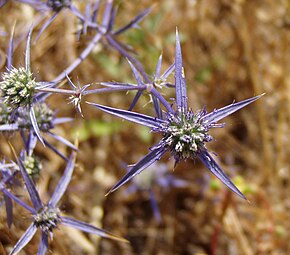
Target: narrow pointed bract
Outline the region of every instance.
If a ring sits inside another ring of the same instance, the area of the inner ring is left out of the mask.
[[[62,177],[57,185],[53,194],[48,204],[50,206],[55,207],[62,197],[66,190],[68,185],[70,182],[74,168],[74,165],[76,157],[76,153],[72,153],[68,162],[66,168]]]
[[[40,243],[39,244],[38,251],[37,255],[45,255],[48,248],[48,234],[44,232],[42,232],[41,235]]]
[[[187,95],[186,88],[185,75],[183,66],[182,61],[182,56],[180,43],[178,34],[178,30],[176,28],[176,46],[175,65],[175,76],[176,96],[176,103],[177,111],[181,111],[186,112],[187,110]]]
[[[209,113],[202,117],[203,122],[209,124],[215,123],[224,118],[228,116],[242,108],[252,103],[260,98],[266,94],[262,94],[242,101],[240,102],[234,103],[229,105],[213,111]]]
[[[122,110],[115,108],[108,107],[93,103],[87,102],[89,104],[95,106],[95,107],[100,109],[105,112],[109,113],[116,116],[133,122],[152,128],[156,128],[160,126],[161,123],[164,123],[164,121],[160,119],[141,114],[132,112],[130,111]]]
[[[242,193],[232,182],[229,178],[222,170],[210,155],[206,150],[203,151],[199,153],[198,152],[198,157],[209,170],[214,175],[220,180],[231,190],[239,196],[244,199],[246,199],[246,198]]]
[[[36,227],[33,222],[28,228],[26,231],[16,244],[9,254],[10,255],[12,255],[18,253],[24,247],[28,244],[33,237],[37,230],[37,227]]]
[[[117,30],[118,31],[113,32],[114,35],[118,35],[123,33],[133,27],[136,27],[139,22],[143,20],[145,16],[146,16],[151,12],[151,8],[149,8],[145,10],[139,14],[134,18],[126,25]]]
[[[40,142],[45,146],[43,139],[40,133],[40,129],[39,129],[35,114],[33,107],[32,106],[29,110],[29,114],[32,126],[35,133]]]
[[[74,219],[67,217],[62,217],[62,224],[69,227],[73,227],[74,228],[82,231],[85,232],[101,236],[102,237],[124,242],[128,242],[129,241],[125,239],[114,235],[108,232],[101,229],[95,227],[87,223]]]
[[[140,173],[146,168],[148,167],[161,158],[166,151],[166,149],[161,147],[157,148],[156,148],[151,151],[137,163],[136,163],[124,177],[110,190],[108,194],[114,191],[120,187],[131,179],[135,176]]]
[[[42,203],[38,193],[36,189],[35,185],[29,175],[23,164],[23,162],[19,159],[17,159],[18,164],[23,178],[24,179],[25,185],[30,196],[30,198],[35,209],[38,210],[42,207]]]
[[[25,59],[25,68],[27,72],[31,72],[30,61],[30,52],[31,44],[32,30],[33,28],[31,27],[29,31],[26,44]]]

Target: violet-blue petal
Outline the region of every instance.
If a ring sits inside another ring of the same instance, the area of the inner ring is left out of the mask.
[[[153,105],[158,118],[161,119],[162,119],[162,112],[160,104],[160,102],[157,98],[156,96],[152,96]]]
[[[40,142],[45,146],[43,139],[41,136],[39,127],[38,126],[38,125],[35,114],[33,107],[31,106],[29,110],[29,114],[32,126],[35,133]]]
[[[37,143],[37,137],[35,136],[33,131],[30,131],[28,137],[27,141],[25,138],[24,143],[25,141],[25,147],[26,151],[29,156],[32,155],[34,149]]]
[[[64,144],[72,149],[77,151],[78,149],[77,147],[70,142],[64,138],[48,131],[47,134],[48,134],[55,139]]]
[[[111,32],[115,23],[115,21],[117,13],[118,8],[117,7],[113,7],[115,8],[112,8],[111,14],[110,21],[108,25],[107,31],[110,32]]]
[[[170,66],[165,70],[165,71],[160,77],[161,79],[165,79],[172,73],[175,68],[175,62]]]
[[[96,21],[96,20],[98,13],[99,9],[99,5],[100,1],[98,0],[96,0],[93,7],[92,18],[92,22]]]
[[[8,196],[5,194],[4,195],[5,206],[6,214],[7,224],[9,228],[11,227],[13,219],[13,208],[12,199]]]
[[[89,102],[86,102],[91,105],[92,105],[101,110],[108,113],[127,120],[152,128],[157,128],[161,125],[159,124],[165,123],[165,121],[157,118],[152,117],[138,113],[135,113],[130,111],[122,110],[115,108],[113,108]]]
[[[57,203],[59,202],[66,190],[70,182],[74,168],[76,155],[75,153],[72,153],[68,162],[65,170],[55,189],[53,194],[48,204],[48,205],[52,207],[56,207]]]
[[[42,81],[38,81],[36,85],[36,90],[42,90],[40,89],[50,88],[57,84],[57,82],[50,82]]]
[[[106,3],[107,1],[105,9],[103,16],[102,25],[107,30],[109,25],[111,14],[112,9],[113,5],[113,0],[107,0]]]
[[[23,162],[19,159],[17,159],[17,162],[23,178],[25,183],[25,185],[29,194],[33,205],[37,212],[40,208],[42,208],[42,204],[38,191],[37,191],[34,183],[32,180],[23,164]]]
[[[38,249],[37,255],[45,255],[48,248],[48,237],[47,232],[46,234],[43,230],[41,233],[41,237]]]
[[[53,121],[53,125],[56,125],[69,122],[76,120],[74,118],[66,117],[62,117],[60,118],[55,118]]]
[[[31,42],[32,30],[33,28],[31,27],[29,31],[26,44],[25,59],[25,69],[27,72],[31,70],[30,65],[30,52]]]
[[[158,91],[155,87],[152,86],[149,91],[151,91],[149,92],[153,95],[151,96],[155,96],[159,100],[161,104],[163,104],[167,111],[167,112],[172,113],[174,113],[174,111],[171,106],[166,100]]]
[[[161,70],[162,60],[162,54],[160,54],[157,64],[155,74],[155,79],[159,79],[160,77]]]
[[[133,166],[132,167],[128,173],[107,193],[109,194],[113,192],[126,183],[135,176],[140,173],[146,168],[153,164],[155,161],[159,160],[166,151],[167,150],[163,147],[156,147],[158,148],[154,149],[151,151],[146,155],[137,163]]]
[[[116,236],[108,232],[93,226],[92,225],[75,219],[67,217],[62,216],[61,218],[62,220],[62,224],[66,226],[74,228],[80,230],[84,232],[94,234],[103,237],[113,239],[119,241],[128,242],[127,240],[121,237]]]
[[[239,196],[244,199],[247,200],[246,198],[238,188],[234,185],[230,179],[222,170],[210,155],[206,150],[204,150],[198,154],[198,156],[203,163],[211,172],[214,175],[221,181],[231,190]]]
[[[54,20],[57,16],[58,14],[58,12],[55,12],[45,23],[40,30],[37,35],[34,41],[34,43],[37,42],[41,35],[44,31]]]
[[[203,121],[203,123],[210,124],[215,123],[224,118],[228,116],[255,101],[264,95],[265,94],[260,94],[262,95],[257,96],[241,101],[242,102],[233,103],[229,105],[213,111],[207,114],[201,118]]]
[[[2,188],[1,191],[6,195],[17,203],[21,206],[28,210],[29,212],[34,213],[36,212],[36,210],[28,205],[13,194],[6,189],[4,188]]]
[[[62,158],[66,161],[70,160],[65,156],[55,147],[47,141],[44,139],[44,141],[45,145],[53,151]]]
[[[139,14],[134,18],[126,25],[122,27],[113,33],[115,35],[116,35],[120,34],[133,27],[136,27],[139,22],[142,21],[143,18],[150,13],[151,9],[152,8],[149,8],[145,10]]]
[[[68,83],[73,90],[75,90],[77,88],[71,80],[67,74],[65,74],[68,81]]]
[[[15,24],[12,29],[11,36],[9,42],[7,57],[7,69],[10,70],[13,64],[13,40],[14,34]]]
[[[134,97],[130,105],[128,110],[131,111],[132,111],[138,101],[141,96],[143,92],[142,90],[139,90]]]
[[[187,111],[187,97],[186,86],[185,77],[182,60],[182,55],[180,43],[178,34],[178,30],[176,28],[176,45],[175,64],[175,76],[176,96],[176,100],[177,110],[186,111]]]
[[[135,78],[139,86],[145,85],[144,84],[141,77],[140,76],[137,70],[133,64],[128,60],[128,62],[133,72]]]
[[[37,230],[36,224],[32,223],[13,248],[9,254],[10,255],[16,254],[17,253],[25,247],[33,237]]]

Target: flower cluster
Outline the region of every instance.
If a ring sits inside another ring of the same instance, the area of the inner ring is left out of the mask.
[[[167,122],[161,125],[161,127],[155,131],[163,133],[163,137],[160,143],[163,147],[168,147],[173,155],[176,161],[189,158],[194,158],[204,147],[204,143],[212,140],[212,137],[208,133],[209,128],[207,125],[203,125],[201,117],[206,114],[203,110],[195,114],[191,111],[187,112],[178,112],[176,116],[176,114],[169,113],[167,117]]]

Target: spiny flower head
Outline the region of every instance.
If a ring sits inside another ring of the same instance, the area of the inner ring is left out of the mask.
[[[32,215],[32,222],[26,231],[10,252],[10,255],[16,254],[33,238],[38,228],[41,232],[41,237],[37,255],[41,254],[45,255],[48,248],[48,238],[53,236],[53,230],[59,225],[63,225],[77,229],[85,232],[120,241],[128,242],[124,239],[111,234],[101,229],[95,227],[89,224],[72,218],[61,215],[61,213],[58,204],[65,192],[71,180],[75,163],[76,156],[74,152],[70,158],[63,175],[57,185],[50,199],[46,205],[41,200],[38,192],[33,181],[29,175],[24,165],[22,160],[18,159],[17,160],[23,179],[31,200],[33,207],[28,205],[3,187],[2,190],[7,196],[28,210]],[[13,152],[15,154],[14,149]]]
[[[109,192],[113,192],[148,167],[158,160],[169,150],[177,162],[182,159],[193,158],[198,157],[208,169],[230,189],[242,198],[246,199],[245,197],[218,165],[207,150],[205,143],[213,139],[208,133],[210,128],[219,127],[223,127],[223,123],[218,123],[219,121],[260,98],[264,94],[247,99],[240,102],[234,103],[208,113],[204,110],[194,113],[188,108],[188,103],[184,70],[182,60],[181,48],[177,30],[176,33],[176,43],[175,66],[176,109],[174,110],[171,106],[167,107],[166,117],[162,114],[158,114],[157,118],[133,112],[104,106],[92,103],[88,103],[93,105],[99,109],[119,117],[148,127],[154,132],[160,132],[163,136],[158,144],[150,148],[150,152],[134,165],[130,170]],[[160,101],[164,99],[160,98]]]
[[[7,124],[8,124],[12,123],[14,119],[13,115],[13,111],[11,107],[8,107],[5,103],[1,102],[0,103],[0,125]]]
[[[201,111],[194,114],[191,110],[187,112],[178,112],[174,114],[170,113],[167,116],[167,122],[161,124],[157,131],[163,133],[163,137],[160,143],[164,146],[168,147],[173,155],[176,161],[189,158],[194,158],[199,151],[204,148],[204,143],[212,140],[212,137],[208,133],[208,125],[203,124],[201,117],[205,114],[205,111]]]
[[[46,206],[44,206],[41,210],[32,216],[34,221],[34,224],[44,232],[47,234],[52,232],[54,228],[56,228],[59,223],[61,222],[60,212],[61,211],[57,208]]]
[[[33,155],[30,156],[26,155],[25,155],[23,160],[23,164],[26,169],[28,173],[32,178],[34,177],[38,177],[42,169],[42,165],[40,161]]]
[[[31,105],[34,92],[35,91],[36,83],[32,73],[24,68],[23,67],[17,68],[12,67],[8,72],[4,72],[2,75],[3,82],[0,82],[1,95],[4,103],[12,108],[17,108],[21,106],[26,106]]]
[[[43,103],[37,103],[33,105],[33,109],[35,113],[35,118],[38,126],[40,130],[45,132],[51,130],[54,126],[53,122],[55,119],[55,115],[54,111],[47,106],[47,104]],[[31,129],[32,125],[31,119],[29,117],[29,113],[26,108],[20,108],[17,112],[18,116],[17,121],[19,127],[22,128]]]
[[[57,12],[61,10],[61,9],[66,7],[70,7],[72,1],[70,0],[48,0],[47,2],[47,6],[51,8],[53,11]]]

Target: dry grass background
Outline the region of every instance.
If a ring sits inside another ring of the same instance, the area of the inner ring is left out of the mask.
[[[128,238],[130,244],[119,243],[63,228],[55,232],[54,239],[50,244],[50,254],[60,255],[79,254],[159,254],[239,254],[243,255],[260,254],[290,254],[290,171],[289,167],[290,85],[290,5],[288,0],[208,0],[156,1],[142,0],[138,1],[121,1],[117,17],[117,25],[121,25],[155,2],[153,10],[141,24],[141,29],[135,29],[121,36],[123,41],[132,44],[148,73],[153,74],[158,56],[163,50],[164,60],[164,69],[172,63],[175,49],[174,34],[176,25],[180,32],[190,105],[196,110],[206,105],[209,110],[266,92],[265,96],[257,102],[226,119],[226,128],[213,131],[216,140],[207,146],[218,154],[216,158],[225,171],[232,177],[251,202],[250,204],[238,198],[213,178],[198,160],[184,162],[176,168],[174,175],[190,182],[189,188],[173,189],[163,194],[158,187],[154,187],[162,215],[163,222],[159,225],[153,218],[147,193],[136,193],[126,197],[125,186],[107,197],[103,196],[108,190],[126,171],[121,167],[122,163],[132,164],[138,160],[159,137],[140,127],[101,113],[91,107],[83,106],[85,119],[79,117],[63,95],[51,97],[50,105],[59,112],[58,116],[76,116],[75,122],[55,129],[57,133],[73,140],[77,130],[82,133],[77,163],[73,179],[65,196],[62,200],[62,208],[65,213]],[[74,34],[77,24],[72,15],[64,11],[45,32],[32,48],[32,67],[39,80],[51,80],[76,58],[92,37],[93,33],[76,42]],[[109,48],[99,45],[72,75],[73,80],[83,84],[114,80],[122,82],[134,81],[126,60]],[[9,33],[16,19],[16,39],[26,32],[32,21],[41,18],[29,6],[10,3],[0,10],[0,29]],[[0,254],[6,254],[17,241],[29,223],[29,215],[16,205],[14,216],[14,224],[10,230],[6,227],[4,209],[0,210]],[[38,184],[42,198],[48,198],[60,177],[65,163],[49,151],[38,145],[38,151],[43,160],[45,169]],[[125,109],[133,98],[133,94],[116,93],[92,96],[87,100]],[[0,64],[4,70],[6,50],[9,36],[0,38]],[[152,108],[147,104],[149,97],[145,95],[136,107],[135,111],[152,114]],[[20,254],[36,254],[38,238],[34,238]],[[24,41],[15,52],[15,66],[23,62]],[[6,138],[1,136],[1,152],[4,157],[10,156]],[[167,97],[174,96],[174,91],[164,91]],[[10,138],[17,147],[17,134]],[[172,162],[165,159],[168,168],[172,170]],[[65,147],[56,143],[60,150],[65,151]],[[74,1],[83,9],[82,1]],[[112,122],[115,128],[108,129]]]

